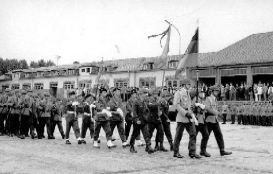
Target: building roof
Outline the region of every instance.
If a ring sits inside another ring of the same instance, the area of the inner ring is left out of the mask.
[[[264,33],[254,34],[247,37],[213,54],[208,54],[206,53],[205,57],[199,58],[201,63],[200,66],[204,67],[208,66],[212,66],[235,65],[247,64],[260,63],[264,63],[273,62],[273,32],[267,32],[269,33]]]

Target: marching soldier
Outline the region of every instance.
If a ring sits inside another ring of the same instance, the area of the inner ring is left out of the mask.
[[[216,96],[218,96],[220,90],[219,87],[215,86],[211,86],[213,87],[210,87],[211,94],[206,99],[205,103],[205,107],[207,112],[206,115],[207,115],[206,120],[205,120],[207,124],[209,136],[212,131],[213,131],[219,148],[221,157],[222,156],[226,155],[230,155],[233,153],[225,151],[224,142],[223,136],[221,130],[217,116],[218,118],[219,113],[217,110],[217,101]]]
[[[81,137],[81,140],[83,144],[86,144],[86,141],[84,139],[86,135],[87,129],[89,129],[91,139],[95,138],[94,137],[94,111],[95,105],[92,103],[94,103],[94,99],[92,95],[88,94],[85,97],[84,108],[83,106],[84,112],[84,113],[82,117]]]
[[[7,116],[7,120],[6,122],[8,130],[8,135],[12,137],[12,136],[17,135],[19,126],[19,122],[18,107],[18,99],[15,95],[15,92],[13,91],[8,93],[9,97],[8,96],[7,104],[9,108],[9,112]]]
[[[194,105],[199,107],[195,107],[195,111],[198,122],[198,124],[196,127],[196,137],[200,131],[202,137],[200,149],[200,155],[203,156],[208,157],[212,156],[207,152],[207,144],[209,137],[209,135],[207,125],[205,121],[205,104],[204,106],[206,99],[205,92],[202,90],[200,90],[198,96],[198,101],[196,100],[196,96],[193,100],[193,104],[196,104]]]
[[[119,134],[120,137],[122,142],[122,146],[125,148],[128,145],[126,139],[124,127],[124,116],[123,112],[121,108],[123,108],[122,104],[122,100],[120,96],[120,90],[119,88],[115,88],[113,91],[114,95],[110,100],[108,104],[109,104],[110,110],[112,112],[112,116],[110,119],[110,124],[112,136],[113,136],[113,134],[115,127],[117,127]]]
[[[131,136],[130,143],[130,152],[133,153],[137,153],[137,152],[134,147],[134,145],[136,138],[140,135],[140,129],[142,133],[146,144],[146,151],[150,154],[154,152],[154,149],[152,149],[151,144],[151,140],[150,138],[148,125],[147,121],[147,117],[149,113],[149,111],[145,100],[147,96],[148,91],[144,88],[139,90],[139,94],[136,101],[133,105],[133,112],[132,116],[133,124],[133,132]]]
[[[8,93],[11,91],[7,88],[8,89],[5,89],[4,93],[1,97],[1,102],[0,100],[2,108],[0,115],[0,134],[3,135],[6,133],[8,133],[7,130],[7,119],[9,111],[9,106],[7,104],[8,97]]]
[[[62,124],[62,113],[60,108],[61,106],[60,107],[60,102],[55,100],[53,100],[51,111],[51,124],[52,128],[51,126],[52,137],[54,137],[54,133],[56,125],[57,125],[60,133],[62,137],[63,140],[65,137],[65,136]]]
[[[189,156],[192,158],[196,158],[198,159],[202,157],[196,154],[196,130],[195,126],[193,122],[193,119],[195,116],[191,108],[191,101],[188,90],[191,86],[190,80],[186,79],[182,80],[182,88],[175,92],[173,104],[174,103],[178,112],[176,118],[177,125],[176,132],[174,140],[174,154],[173,156],[177,158],[183,158],[183,157],[179,152],[180,141],[181,141],[184,130],[185,129],[186,129],[188,133],[190,138],[188,148],[189,152]]]
[[[126,104],[126,108],[127,112],[125,118],[125,133],[126,139],[128,142],[130,130],[133,124],[133,106],[134,104],[137,100],[137,91],[136,89],[132,89],[131,91],[131,95],[129,99]],[[137,138],[136,138],[138,146],[142,146],[144,145],[140,139],[140,133]]]
[[[173,140],[171,132],[170,124],[170,120],[168,116],[169,105],[168,101],[171,96],[167,90],[167,89],[165,86],[162,91],[158,100],[161,116],[160,114],[161,123],[162,121],[163,130],[167,138],[170,145],[170,150],[173,151]],[[159,142],[158,137],[158,133],[157,131],[156,138],[156,143],[158,143]]]
[[[107,97],[107,91],[105,88],[101,87],[100,90],[100,95],[98,100],[95,104],[96,108],[95,121],[95,127],[94,138],[94,142],[93,146],[96,148],[100,148],[99,143],[98,145],[98,140],[101,127],[104,129],[106,136],[108,149],[117,147],[112,142],[112,134],[109,120],[112,115],[110,111],[110,108],[108,104]]]
[[[157,130],[156,139],[155,151],[159,150],[165,152],[167,151],[164,146],[163,143],[163,139],[164,135],[163,128],[160,116],[162,113],[160,110],[158,100],[158,91],[155,89],[150,91],[150,94],[146,101],[147,103],[148,108],[149,112],[147,122],[148,122],[150,138],[151,139],[153,135],[153,133],[155,129]],[[161,145],[159,146],[158,147],[158,142]]]
[[[67,113],[66,118],[66,129],[65,136],[66,140],[65,143],[70,145],[71,143],[69,139],[70,131],[70,130],[72,126],[76,139],[78,140],[78,144],[81,144],[80,131],[78,121],[77,112],[77,108],[79,104],[75,97],[75,93],[72,93],[70,96],[70,98],[66,106]]]

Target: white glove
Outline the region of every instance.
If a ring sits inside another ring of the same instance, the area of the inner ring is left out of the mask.
[[[201,109],[205,109],[205,105],[204,105],[200,103],[195,103],[196,108],[197,107],[200,107]]]

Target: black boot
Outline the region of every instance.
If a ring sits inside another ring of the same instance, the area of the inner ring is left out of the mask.
[[[190,157],[193,158],[199,159],[202,158],[200,155],[194,154],[189,154]]]
[[[160,147],[159,150],[163,152],[167,152],[168,151],[163,145],[163,143],[160,143]]]
[[[152,147],[149,145],[148,147],[147,145],[145,151],[149,153],[148,154],[154,153],[155,152],[153,148],[152,150]]]
[[[158,147],[158,142],[156,142],[154,150],[155,152],[160,150],[159,145]]]
[[[184,158],[184,156],[182,156],[179,152],[175,152],[173,156],[173,157],[178,158]]]
[[[173,143],[171,142],[169,142],[170,146],[170,151],[173,151]]]
[[[200,152],[200,155],[206,157],[211,157],[211,155],[204,150]]]
[[[222,151],[220,153],[221,156],[230,155],[232,154],[232,152]]]
[[[130,148],[130,152],[133,153],[137,153],[137,152],[134,147],[134,146],[131,145]]]

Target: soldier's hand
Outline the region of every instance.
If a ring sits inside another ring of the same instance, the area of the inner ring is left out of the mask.
[[[141,122],[140,119],[139,121],[138,119],[137,124],[139,124],[140,126]]]

